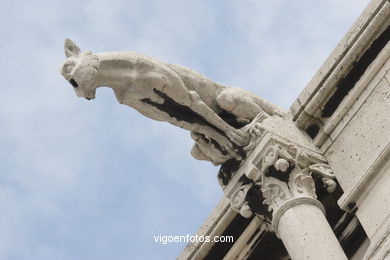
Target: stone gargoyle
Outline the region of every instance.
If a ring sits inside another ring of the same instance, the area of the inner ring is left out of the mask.
[[[132,107],[145,116],[158,121],[165,121],[182,128],[191,131],[191,137],[196,141],[191,153],[195,159],[211,161],[214,165],[219,165],[232,158],[239,160],[243,157],[241,148],[248,145],[250,141],[249,130],[247,126],[260,112],[271,116],[276,115],[284,115],[284,111],[251,93],[242,89],[223,86],[210,80],[196,72],[185,67],[166,63],[132,52],[111,52],[94,54],[90,52],[81,52],[79,47],[73,41],[65,39],[65,53],[67,58],[61,68],[61,74],[72,84],[77,96],[94,100],[97,87],[105,86],[112,88],[119,103]]]

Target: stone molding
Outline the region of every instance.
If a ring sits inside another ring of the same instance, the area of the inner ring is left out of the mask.
[[[287,210],[297,205],[302,204],[309,204],[318,207],[323,213],[325,216],[325,210],[321,202],[313,198],[305,197],[299,197],[301,198],[296,198],[288,201],[281,206],[279,208],[274,215],[273,219],[272,224],[273,229],[277,236],[279,236],[277,230],[278,225],[281,217]]]

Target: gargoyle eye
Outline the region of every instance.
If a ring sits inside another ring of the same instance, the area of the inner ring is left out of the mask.
[[[74,79],[70,79],[69,81],[75,89],[76,87],[77,89],[78,85],[77,83]]]

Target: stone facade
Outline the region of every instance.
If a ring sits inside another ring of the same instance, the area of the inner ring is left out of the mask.
[[[390,259],[390,154],[390,29],[390,2],[383,0],[373,0],[345,36],[291,107],[289,117],[281,118],[273,117],[260,121],[261,131],[253,149],[227,183],[223,184],[224,196],[200,229],[197,235],[235,235],[235,243],[228,245],[205,243],[191,243],[183,250],[178,259],[319,259],[370,259],[375,260]]]

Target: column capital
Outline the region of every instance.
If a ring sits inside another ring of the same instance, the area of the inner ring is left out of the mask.
[[[266,223],[269,230],[274,231],[278,236],[278,225],[280,218],[289,208],[302,204],[309,204],[317,207],[325,214],[325,210],[320,201],[317,200],[316,190],[316,186],[326,189],[329,192],[333,192],[336,188],[336,182],[332,171],[320,153],[283,139],[273,136],[269,136],[268,141],[264,143],[260,149],[256,151],[257,155],[251,165],[252,169],[248,169],[249,174],[243,175],[240,181],[242,185],[237,187],[231,194],[231,207],[238,212],[244,217],[248,218],[255,215],[260,218]]]
[[[246,218],[254,216],[261,219],[266,229],[275,233],[283,242],[292,260],[309,259],[317,260],[338,259],[347,259],[336,237],[325,216],[325,210],[317,196],[326,192],[334,192],[337,185],[332,171],[322,153],[312,143],[291,121],[275,118],[270,118],[255,126],[262,130],[254,142],[246,160],[240,166],[228,185],[224,187],[224,192],[231,200],[231,208]]]

